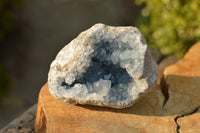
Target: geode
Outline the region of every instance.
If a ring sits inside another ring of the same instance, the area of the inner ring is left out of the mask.
[[[105,106],[115,108],[124,108],[133,105],[141,96],[149,91],[154,85],[157,78],[157,65],[152,58],[145,40],[144,38],[138,29],[134,27],[115,27],[102,24],[96,24],[89,29],[79,34],[78,37],[73,40],[60,51],[53,62],[52,62],[48,76],[48,82],[50,93],[57,99],[66,103],[73,104],[86,104],[100,106]]]

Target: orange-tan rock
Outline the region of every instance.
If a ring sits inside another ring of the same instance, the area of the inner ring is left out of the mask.
[[[131,132],[136,133],[175,133],[178,131],[181,133],[194,133],[199,132],[200,127],[199,126],[200,111],[195,112],[194,114],[189,114],[191,113],[200,106],[200,59],[200,43],[196,43],[187,53],[183,59],[172,65],[167,67],[164,71],[163,85],[162,83],[161,88],[167,97],[167,91],[169,97],[166,103],[163,108],[164,101],[166,100],[164,96],[161,92],[159,86],[156,86],[151,92],[147,94],[143,97],[135,104],[131,107],[126,109],[116,109],[106,108],[91,106],[83,106],[69,105],[61,102],[53,98],[49,93],[47,84],[41,89],[39,97],[37,114],[35,126],[36,132],[46,132],[50,133],[59,132],[59,133],[66,132],[88,132],[106,132],[127,133]],[[178,129],[177,123],[180,127]],[[164,64],[168,66],[168,63]],[[177,116],[182,116],[177,118],[176,120]]]
[[[175,63],[180,59],[175,56],[169,56],[167,57],[159,63],[158,69],[157,84],[160,84],[161,79],[163,75],[163,72],[166,67]]]
[[[168,133],[169,132],[175,133],[177,128],[176,124],[174,120],[176,115],[171,116],[165,112],[162,108],[164,100],[164,97],[157,85],[149,94],[148,94],[138,101],[135,105],[130,108],[124,109],[122,110],[106,108],[89,106],[82,106],[68,105],[57,100],[53,98],[50,94],[48,90],[48,85],[46,84],[41,90],[39,97],[37,114],[35,126],[36,132],[53,132],[57,131],[62,132],[126,132],[141,132],[141,133],[145,132],[149,133],[156,132]],[[168,66],[168,63],[163,64]]]
[[[106,133],[110,132],[121,133],[155,133],[155,132],[159,133],[176,133],[176,125],[174,121],[175,116],[168,116],[162,109],[163,100],[164,100],[163,96],[159,90],[155,89],[150,93],[144,97],[136,104],[130,108],[124,109],[115,109],[99,107],[91,106],[82,106],[70,105],[61,102],[53,98],[50,94],[48,90],[48,85],[46,84],[41,90],[39,97],[38,109],[36,121],[35,126],[36,132],[44,132],[53,133],[57,132],[62,133],[68,132],[72,133],[76,132],[89,133],[97,132]]]
[[[168,113],[176,115],[177,114],[185,114],[189,113],[193,111],[198,107],[200,106],[200,55],[200,43],[197,43],[188,51],[183,59],[172,65],[166,68],[164,71],[165,80],[169,87],[168,90],[169,94],[169,98],[164,108]]]
[[[177,120],[177,122],[180,127],[179,132],[182,133],[200,133],[200,110],[199,110],[193,114],[188,115],[180,118]]]

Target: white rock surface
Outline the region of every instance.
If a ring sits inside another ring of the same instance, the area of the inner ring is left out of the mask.
[[[78,37],[73,40],[60,51],[51,65],[48,77],[48,81],[50,93],[57,99],[70,104],[86,104],[116,108],[124,108],[132,105],[145,93],[153,87],[157,77],[157,65],[152,58],[145,40],[139,30],[134,27],[114,27],[101,24],[96,24],[89,29],[81,33]]]

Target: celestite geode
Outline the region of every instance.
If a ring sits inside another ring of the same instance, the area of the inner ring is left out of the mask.
[[[152,58],[145,40],[144,38],[138,29],[134,27],[115,27],[102,24],[96,24],[89,29],[81,33],[78,37],[73,40],[60,51],[51,65],[48,77],[48,82],[50,93],[57,99],[70,104],[87,104],[99,106],[105,106],[115,108],[124,108],[133,105],[141,96],[152,88],[157,78],[157,65]]]

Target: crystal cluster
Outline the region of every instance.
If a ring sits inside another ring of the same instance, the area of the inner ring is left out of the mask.
[[[57,99],[70,104],[87,104],[99,106],[105,106],[115,108],[124,108],[132,105],[145,93],[153,87],[157,77],[157,66],[152,58],[145,40],[139,30],[134,27],[114,27],[101,24],[97,24],[89,29],[81,33],[78,37],[73,40],[60,51],[51,65],[48,77],[48,81],[50,93]]]

